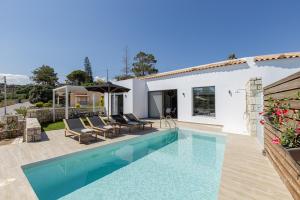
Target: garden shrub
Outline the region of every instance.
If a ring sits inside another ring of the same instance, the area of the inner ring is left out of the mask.
[[[52,99],[52,91],[53,87],[52,86],[42,85],[36,85],[30,90],[29,95],[29,101],[32,103],[43,102],[47,102]]]
[[[44,105],[44,103],[42,102],[39,102],[35,103],[35,106],[39,108],[43,107]]]
[[[27,110],[29,110],[24,106],[22,106],[14,110],[17,112],[17,113],[23,115],[25,118],[27,114]]]

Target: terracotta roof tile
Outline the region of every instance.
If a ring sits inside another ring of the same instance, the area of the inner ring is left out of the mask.
[[[161,77],[171,76],[179,74],[187,73],[191,72],[204,70],[221,67],[246,63],[246,62],[247,61],[242,58],[240,59],[228,60],[214,63],[197,66],[193,67],[176,70],[146,76],[138,78],[144,80],[144,79],[163,78]],[[275,60],[279,59],[292,58],[296,58],[300,57],[300,52],[293,52],[289,53],[285,53],[268,55],[266,55],[253,57],[255,62],[260,61]]]
[[[255,62],[260,61],[274,60],[281,59],[292,58],[296,58],[300,57],[300,52],[292,52],[290,53],[274,54],[270,55],[256,56],[254,59]]]
[[[241,64],[246,63],[246,60],[240,59],[233,59],[235,60],[230,60],[214,63],[197,66],[178,70],[174,70],[172,71],[155,74],[142,77],[138,78],[141,79],[147,79],[158,78],[175,75],[179,74],[192,72],[197,71],[205,70],[215,68],[228,66],[233,65]]]

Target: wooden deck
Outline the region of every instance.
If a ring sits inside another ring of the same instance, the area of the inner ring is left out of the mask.
[[[288,200],[292,198],[288,191],[282,182],[274,169],[266,157],[262,156],[260,148],[255,138],[248,136],[244,136],[232,134],[228,134],[223,167],[220,190],[219,199],[226,200],[256,199],[259,200]],[[64,137],[63,129],[62,130],[47,132],[47,138],[43,142],[15,144],[0,146],[0,199],[19,199],[25,200],[37,199],[35,194],[20,167],[25,164],[47,159],[74,152],[107,144],[122,140],[124,140],[148,133],[150,131],[141,132],[138,134],[127,135],[117,138],[87,145],[79,143],[73,139]],[[205,130],[205,132],[220,132],[218,127],[187,123],[178,122],[179,127],[201,130]],[[154,127],[159,128],[159,122],[155,121]]]

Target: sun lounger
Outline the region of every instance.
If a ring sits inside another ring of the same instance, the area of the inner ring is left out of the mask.
[[[95,133],[96,132],[92,129],[90,129],[86,128],[83,122],[80,118],[76,118],[74,119],[65,119],[63,120],[65,125],[65,136],[67,136],[67,132],[68,133],[72,135],[75,135],[79,137],[79,142],[80,144],[83,138],[87,138],[91,136],[91,135]],[[95,139],[97,140],[97,132],[96,135]]]
[[[150,125],[151,129],[152,128],[152,124],[155,122],[141,120],[136,117],[133,113],[127,113],[129,114],[124,114],[124,115],[129,121],[139,123],[143,125],[143,130],[145,126],[146,125]]]
[[[111,117],[117,124],[118,126],[119,124],[120,128],[123,126],[127,127],[129,130],[129,132],[131,132],[131,128],[134,127],[140,126],[141,124],[136,122],[126,121],[126,119],[121,115],[111,115]]]
[[[110,133],[116,134],[116,127],[109,125],[106,124],[100,116],[91,116],[93,117],[88,117],[86,118],[91,128],[99,131],[103,133],[103,134],[106,139],[106,135]]]

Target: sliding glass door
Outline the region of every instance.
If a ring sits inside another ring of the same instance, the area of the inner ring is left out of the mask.
[[[153,91],[148,93],[149,102],[148,109],[148,116],[151,118],[159,118],[162,116],[166,116],[168,115],[174,118],[177,118],[177,90],[166,90],[162,91]]]
[[[160,118],[160,117],[162,114],[162,91],[157,91],[153,92],[149,92],[149,111],[148,109],[149,117],[152,118]]]
[[[111,111],[112,115],[121,114],[123,114],[123,94],[112,94],[111,97]]]

